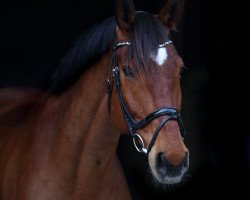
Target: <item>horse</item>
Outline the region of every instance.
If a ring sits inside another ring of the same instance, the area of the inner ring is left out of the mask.
[[[117,156],[116,151],[119,139],[122,134],[130,134],[136,150],[146,156],[155,181],[161,184],[177,184],[182,180],[188,168],[189,162],[189,152],[184,143],[184,128],[180,115],[182,97],[180,84],[181,72],[184,66],[183,62],[170,39],[170,30],[175,29],[178,19],[181,15],[184,0],[167,0],[157,16],[144,11],[135,11],[133,0],[116,0],[115,15],[94,26],[85,32],[61,60],[51,79],[51,87],[47,92],[29,88],[1,88],[0,93],[0,200],[59,199],[63,200],[76,199],[113,199],[126,200],[131,198],[127,183]]]

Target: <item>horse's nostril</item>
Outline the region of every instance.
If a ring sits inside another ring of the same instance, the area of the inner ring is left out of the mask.
[[[158,153],[157,158],[157,164],[156,162],[157,166],[158,167],[160,167],[158,168],[164,167],[166,160],[166,159],[163,153],[159,152],[161,153]]]
[[[162,175],[165,175],[167,172],[167,168],[169,164],[167,160],[162,152],[158,153],[156,160],[156,168],[158,173]]]
[[[186,153],[181,163],[176,166],[170,163],[163,153],[161,152],[159,153],[158,154],[156,160],[156,169],[159,175],[164,176],[172,177],[179,176],[182,174],[182,170],[188,168],[188,153]]]

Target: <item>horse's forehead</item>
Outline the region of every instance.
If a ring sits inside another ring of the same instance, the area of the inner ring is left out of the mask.
[[[168,52],[166,48],[167,47],[159,47],[156,52],[157,53],[152,53],[150,56],[153,61],[158,65],[161,66],[167,61],[168,57]]]
[[[173,45],[169,46],[160,47],[156,50],[156,54],[155,52],[151,57],[153,61],[160,66],[161,66],[168,60],[170,60],[177,59],[179,56],[176,51]]]
[[[141,73],[145,73],[143,69],[149,69],[150,73],[150,77],[151,76],[156,73],[156,74],[161,73],[167,71],[171,73],[169,74],[173,74],[174,70],[178,68],[175,68],[177,61],[178,60],[182,60],[180,56],[178,54],[173,44],[165,46],[164,46],[163,47],[159,47],[148,52],[149,54],[145,57],[146,59],[144,63],[144,67],[143,66],[141,66],[143,62],[136,63],[136,55],[134,58],[132,54],[132,58],[129,62],[126,55],[127,51],[128,53],[129,46],[123,47],[125,48],[120,48],[118,52],[117,50],[117,55],[120,61],[121,61],[128,64],[129,66],[131,63],[132,67],[133,65],[137,66],[139,63],[139,66],[135,68]],[[152,75],[151,71],[152,72],[154,73]],[[145,58],[141,58],[142,60]]]
[[[154,71],[157,71],[157,69],[161,71],[168,71],[168,72],[176,70],[177,68],[175,67],[177,63],[182,63],[182,59],[178,54],[174,47],[175,46],[168,46],[164,47],[160,47],[155,51],[151,53],[150,57],[154,64],[153,65],[155,66],[152,66]]]

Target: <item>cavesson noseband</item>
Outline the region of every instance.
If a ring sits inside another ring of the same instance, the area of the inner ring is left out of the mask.
[[[184,127],[178,111],[176,108],[168,107],[164,107],[160,108],[148,115],[140,121],[136,121],[131,115],[126,106],[123,100],[122,93],[120,85],[119,70],[119,66],[116,58],[116,54],[115,53],[118,48],[131,45],[131,43],[129,42],[119,42],[121,43],[116,43],[113,48],[112,60],[111,64],[112,72],[112,77],[113,75],[115,89],[117,94],[120,106],[122,111],[129,130],[133,139],[133,141],[134,145],[138,152],[143,153],[148,155],[150,151],[153,146],[156,139],[162,127],[170,120],[174,120],[178,123],[182,137],[183,139],[184,135]],[[147,125],[152,121],[157,118],[161,117],[162,116],[166,116],[161,122],[157,128],[148,146],[149,147],[145,147],[144,142],[142,138],[139,134],[137,134],[136,130],[144,128]],[[107,80],[107,93],[110,94],[111,92],[111,86],[109,78]],[[172,40],[169,40],[164,43],[159,45],[158,47],[161,48],[167,45],[172,44]]]

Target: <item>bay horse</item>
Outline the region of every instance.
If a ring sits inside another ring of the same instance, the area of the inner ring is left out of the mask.
[[[144,12],[135,12],[135,8],[132,0],[116,0],[115,16],[105,20],[84,33],[61,61],[51,79],[51,89],[45,93],[31,89],[19,88],[1,88],[0,93],[0,200],[58,199],[62,200],[77,199],[113,199],[126,200],[131,198],[126,181],[116,154],[116,149],[120,135],[130,133],[136,149],[147,156],[150,168],[156,181],[162,184],[175,184],[180,182],[188,168],[189,158],[188,150],[183,141],[184,128],[180,117],[181,101],[180,74],[183,67],[183,61],[176,51],[172,42],[169,38],[169,31],[175,28],[177,20],[180,16],[183,5],[183,0],[168,0],[157,16]],[[84,71],[86,66],[90,67]]]

